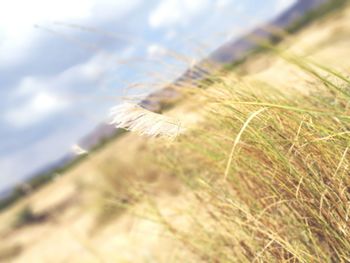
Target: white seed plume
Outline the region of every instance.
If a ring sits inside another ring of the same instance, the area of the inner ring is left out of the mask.
[[[84,149],[80,146],[76,144],[72,146],[71,149],[74,154],[79,155],[83,155],[88,154],[88,151]]]
[[[176,119],[149,111],[142,107],[136,104],[124,103],[119,105],[112,108],[110,112],[111,119],[110,124],[114,125],[118,128],[122,128],[131,131],[136,132],[142,135],[145,135],[153,137],[165,137],[173,139],[179,134],[185,130],[181,126],[180,122]]]

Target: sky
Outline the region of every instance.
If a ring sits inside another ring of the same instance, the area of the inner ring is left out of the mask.
[[[62,157],[81,138],[106,119],[109,108],[127,98],[138,98],[180,75],[190,63],[199,59],[230,39],[235,38],[257,25],[274,17],[294,2],[294,0],[95,0],[0,0],[0,190],[1,191],[21,182],[44,166]],[[182,56],[186,57],[186,62],[178,58]]]

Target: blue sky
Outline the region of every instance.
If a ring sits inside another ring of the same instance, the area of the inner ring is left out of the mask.
[[[294,0],[134,0],[14,0],[10,1],[0,0],[0,95],[2,99],[0,103],[0,191],[17,183],[43,166],[59,158],[71,149],[72,145],[106,118],[110,107],[120,102],[122,98],[148,92],[168,80],[175,78],[186,68],[187,64],[171,57],[174,50],[178,54],[185,55],[189,62],[198,59],[231,38],[236,37],[257,25],[272,18],[290,5]],[[142,83],[142,89],[130,88],[131,83]]]

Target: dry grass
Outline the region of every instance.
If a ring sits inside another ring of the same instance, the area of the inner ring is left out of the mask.
[[[349,225],[349,170],[350,160],[348,153],[350,143],[349,82],[345,77],[340,86],[339,79],[333,75],[329,77],[338,83],[316,76],[310,71],[318,85],[318,92],[307,96],[297,91],[286,90],[282,93],[280,89],[273,88],[267,83],[256,88],[243,82],[230,81],[226,75],[218,86],[201,93],[207,100],[208,114],[205,121],[191,133],[181,137],[177,151],[189,150],[177,157],[172,153],[168,154],[166,162],[191,186],[207,215],[211,226],[203,222],[194,233],[188,233],[187,237],[193,240],[207,262],[250,262],[254,261],[275,262],[287,261],[304,262],[346,262],[350,260]],[[303,65],[302,70],[306,70],[307,66],[301,59],[297,61]]]

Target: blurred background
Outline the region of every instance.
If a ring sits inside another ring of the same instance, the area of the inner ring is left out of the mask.
[[[275,17],[293,4],[293,0],[244,1],[224,0],[195,0],[191,1],[173,0],[132,0],[128,1],[116,0],[44,1],[38,0],[26,1],[0,1],[0,90],[1,94],[0,145],[0,194],[29,177],[42,172],[70,158],[67,154],[71,147],[106,119],[110,107],[119,103],[123,97],[143,96],[153,90],[178,77],[192,63],[206,56],[220,45]],[[130,88],[133,83],[139,83],[138,88]],[[187,61],[180,60],[180,56],[186,57]],[[86,147],[97,142],[91,142]]]

